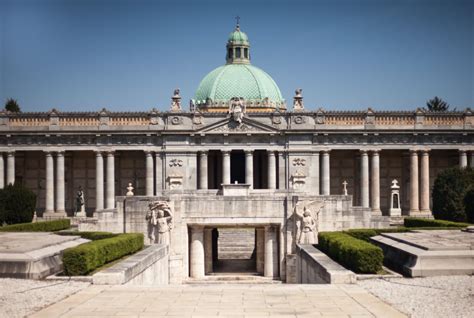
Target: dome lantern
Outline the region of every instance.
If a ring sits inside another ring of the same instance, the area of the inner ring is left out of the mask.
[[[226,60],[227,64],[250,64],[250,45],[246,34],[240,30],[240,26],[238,21],[239,17],[237,17],[237,23],[234,31],[230,33],[226,47],[227,49]]]

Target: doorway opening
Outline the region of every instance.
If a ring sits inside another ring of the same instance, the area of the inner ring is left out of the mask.
[[[241,184],[245,183],[245,171],[246,167],[245,162],[245,154],[243,150],[232,150],[231,155],[231,183],[235,183],[236,182]]]

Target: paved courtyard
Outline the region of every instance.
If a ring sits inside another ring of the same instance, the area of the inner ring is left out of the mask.
[[[136,317],[259,317],[265,316],[278,317],[318,317],[322,316],[341,317],[406,317],[403,314],[383,302],[360,287],[355,285],[260,285],[234,285],[221,284],[217,285],[186,285],[160,288],[154,287],[110,286],[91,286],[84,290],[31,316],[36,318],[67,317],[113,317],[117,316]]]

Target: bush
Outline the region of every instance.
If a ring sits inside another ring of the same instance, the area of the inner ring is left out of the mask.
[[[411,218],[405,218],[404,221],[404,226],[408,228],[412,228],[416,227],[419,229],[425,227],[423,228],[429,227],[433,227],[440,228],[438,227],[451,228],[463,228],[468,226],[471,224],[465,223],[448,221],[442,220],[438,220],[419,218],[413,218],[409,217]]]
[[[0,232],[51,232],[58,231],[70,228],[70,219],[57,219],[59,220],[46,221],[42,222],[17,224],[0,227]]]
[[[102,239],[86,243],[73,248],[66,249],[63,254],[63,259],[64,271],[66,275],[71,276],[85,275],[102,266],[105,264],[120,258],[126,255],[131,254],[143,248],[144,244],[144,234],[134,233],[129,234],[121,234],[111,238]]]
[[[88,239],[93,241],[98,240],[110,238],[118,236],[119,234],[112,233],[108,232],[89,232],[69,231],[61,231],[63,232],[56,233],[56,234],[68,236],[80,236],[81,238]]]
[[[465,206],[464,199],[468,191],[474,188],[474,170],[468,167],[464,168],[454,168],[447,169],[439,173],[435,180],[432,193],[433,203],[433,214],[436,219],[448,220],[453,221],[463,222],[467,221],[467,216],[465,210]]]
[[[12,185],[8,184],[5,188],[0,190],[0,225],[5,223],[8,224],[14,224],[31,222],[33,218],[36,205],[36,195],[35,193],[19,184]]]
[[[469,191],[466,194],[464,198],[464,202],[466,217],[468,222],[473,223],[474,223],[474,188]]]
[[[376,273],[382,269],[383,259],[383,253],[381,248],[341,232],[320,232],[318,235],[320,249],[342,265],[358,273]]]

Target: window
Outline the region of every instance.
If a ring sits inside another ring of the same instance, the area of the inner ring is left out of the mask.
[[[231,59],[232,57],[232,48],[229,48],[228,51],[228,58]]]
[[[248,58],[248,48],[244,48],[244,57],[247,58]]]
[[[241,58],[241,48],[236,48],[236,58]]]

